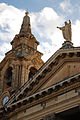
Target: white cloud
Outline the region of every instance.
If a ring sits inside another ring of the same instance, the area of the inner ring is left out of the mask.
[[[70,1],[68,0],[64,0],[64,1],[60,3],[61,8],[64,10],[70,6]]]
[[[43,59],[46,61],[53,53],[55,51],[53,50],[57,48],[59,41],[58,43],[55,42],[56,40],[55,34],[58,33],[55,31],[58,31],[59,34],[61,32],[57,30],[57,29],[56,26],[61,24],[62,22],[63,24],[63,18],[58,15],[52,8],[47,7],[46,6],[43,10],[37,13],[32,13],[30,14],[31,18],[31,24],[32,30],[35,34],[37,33],[40,38],[40,45],[38,49],[42,52],[44,53]],[[4,4],[0,4],[0,39],[1,39],[0,43],[3,42],[2,45],[2,50],[1,48],[0,53],[4,53],[8,51],[9,50],[10,47],[6,47],[8,48],[7,50],[5,46],[7,44],[9,44],[9,46],[11,45],[9,43],[11,40],[12,42],[13,37],[19,32],[23,16],[24,16],[24,11],[22,10],[20,10],[12,6],[7,6],[9,5],[2,3]],[[47,54],[48,56],[45,55]],[[44,38],[46,39],[43,39]]]
[[[11,49],[11,45],[7,43],[3,43],[1,47],[0,45],[0,52],[4,52],[4,54],[7,50],[8,52],[8,49]]]
[[[38,13],[32,13],[31,15],[31,19],[32,27],[35,32],[36,33],[41,36],[39,37],[43,39],[41,41],[40,45],[41,44],[38,48],[38,50],[44,53],[43,60],[46,61],[55,51],[61,47],[64,40],[62,34],[62,32],[58,29],[55,27],[60,26],[64,26],[63,23],[64,23],[64,19],[63,17],[58,15],[52,8],[47,7],[45,8],[41,11]],[[78,46],[80,43],[80,36],[79,38],[80,30],[80,20],[76,20],[74,24],[72,24],[72,41],[74,44],[74,46]]]
[[[61,24],[62,22],[63,24],[63,17],[58,15],[52,8],[47,7],[46,6],[43,10],[37,13],[32,13],[31,16],[31,20],[32,28],[36,30],[34,31],[37,32],[40,36],[41,37],[45,37],[46,35],[47,39],[49,35],[49,38],[51,34],[52,36],[56,28],[56,26]]]
[[[4,57],[3,53],[6,54],[4,53],[11,49],[10,43],[15,35],[16,34],[18,33],[21,25],[24,14],[25,11],[21,10],[18,9],[12,6],[10,6],[4,3],[0,3],[0,52],[1,56],[0,54],[0,60]]]
[[[0,26],[2,29],[2,31],[0,31],[1,38],[2,39],[4,40],[3,35],[1,35],[1,32],[2,34],[4,30],[6,33],[5,32],[6,35],[4,36],[7,36],[6,40],[7,38],[11,39],[13,36],[14,35],[19,32],[20,24],[21,26],[22,19],[24,15],[24,11],[22,10],[20,10],[12,6],[8,6],[8,5],[4,3],[0,3]]]
[[[56,28],[58,24],[59,27],[61,23],[62,24],[64,22],[64,18],[63,17],[58,15],[52,8],[47,7],[46,6],[43,10],[38,13],[32,13],[31,16],[31,21],[32,27],[35,32],[35,34],[37,33],[42,39],[40,44],[41,44],[38,48],[38,50],[44,53],[43,60],[44,60],[46,61],[55,51],[56,50],[60,47],[61,47],[61,44],[63,40],[61,33],[61,31]]]
[[[10,50],[11,49],[11,45],[8,43],[4,42],[0,47],[0,55],[1,53],[0,58],[0,62],[4,57],[6,52]]]
[[[61,6],[62,10],[69,14],[72,13],[72,6],[70,2],[70,0],[64,0],[64,1],[60,3],[60,8]]]
[[[80,20],[76,20],[75,24],[72,25],[72,39],[75,47],[76,46],[80,46]]]
[[[0,61],[3,59],[4,55],[0,55]]]
[[[43,60],[46,61],[56,50],[60,48],[64,40],[63,39],[62,32],[58,29],[55,27],[59,26],[63,26],[64,21],[64,17],[63,16],[59,16],[53,9],[49,7],[45,7],[45,8],[40,11],[41,12],[34,13],[30,13],[31,21],[31,23],[32,31],[37,38],[39,38],[38,40],[40,43],[40,47],[39,45],[38,50],[44,53]],[[4,53],[11,49],[10,43],[15,35],[16,34],[19,32],[22,21],[23,16],[25,11],[21,10],[18,9],[12,6],[8,6],[7,4],[0,4],[0,43],[1,47],[0,52],[0,60],[2,60],[3,56]],[[76,21],[73,25],[72,23],[72,28],[73,42],[75,46],[78,46],[80,42],[79,38],[80,24],[80,20],[76,20]]]

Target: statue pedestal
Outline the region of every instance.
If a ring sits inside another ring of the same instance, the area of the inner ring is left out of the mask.
[[[64,41],[64,43],[63,43],[61,48],[64,49],[74,48],[73,47],[73,43],[69,41]]]

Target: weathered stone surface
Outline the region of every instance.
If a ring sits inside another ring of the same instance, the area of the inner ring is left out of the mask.
[[[12,47],[12,49],[8,52],[5,54],[5,58],[3,60],[0,64],[0,94],[2,95],[5,91],[9,91],[10,95],[9,97],[13,95],[12,94],[16,91],[18,91],[19,88],[24,85],[24,83],[28,81],[30,78],[29,79],[30,68],[35,68],[37,70],[42,66],[44,62],[43,61],[41,58],[41,57],[43,54],[38,51],[37,52],[37,47],[39,44],[39,43],[31,32],[30,21],[30,19],[28,15],[27,17],[27,13],[26,11],[26,15],[23,19],[23,22],[21,28],[21,29],[18,35],[16,35],[11,43]]]

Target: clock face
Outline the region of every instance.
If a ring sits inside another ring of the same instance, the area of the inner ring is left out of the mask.
[[[3,100],[3,106],[8,102],[9,98],[7,95]]]

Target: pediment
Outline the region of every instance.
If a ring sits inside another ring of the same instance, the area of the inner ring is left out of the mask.
[[[79,50],[80,48],[74,48],[74,51],[73,48],[69,49],[60,49],[54,54],[52,56],[43,66],[41,70],[36,79],[36,81],[40,82],[38,83],[39,84],[35,86],[37,87],[34,87],[31,93],[32,94],[41,90],[49,87],[52,86],[52,85],[57,83],[74,75],[80,73],[80,54]]]
[[[8,105],[10,105],[12,103],[25,98],[26,97],[38,92],[51,86],[58,83],[59,82],[72,76],[76,74],[80,73],[80,48],[77,48],[73,47],[75,48],[65,49],[59,49],[57,52],[52,55],[50,59],[48,59],[48,60],[37,72],[34,76],[21,87],[17,93],[15,93],[15,100],[13,95],[7,104]]]

